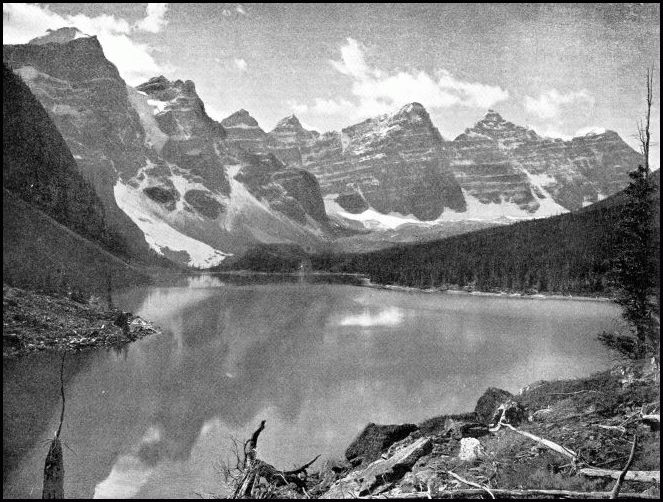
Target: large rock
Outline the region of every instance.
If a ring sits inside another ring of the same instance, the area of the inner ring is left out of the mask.
[[[484,393],[478,400],[474,411],[477,421],[484,424],[489,424],[495,413],[501,404],[514,396],[509,392],[498,388],[490,387]]]
[[[461,461],[469,462],[473,462],[478,459],[481,453],[481,444],[478,439],[470,437],[461,439],[460,444],[460,450],[458,456]]]
[[[411,469],[418,459],[432,451],[433,443],[430,438],[422,437],[401,449],[388,459],[379,459],[364,468],[354,472],[342,479],[336,482],[322,498],[353,498],[371,493],[382,485],[399,480]]]
[[[361,433],[357,436],[346,450],[345,457],[350,461],[354,463],[359,462],[365,464],[376,459],[394,443],[403,439],[418,429],[416,425],[412,424],[392,425],[381,425],[369,423]]]

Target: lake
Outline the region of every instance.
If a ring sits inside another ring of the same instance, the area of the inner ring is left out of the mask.
[[[226,494],[219,462],[231,455],[231,437],[244,441],[264,418],[267,422],[257,447],[261,459],[288,470],[317,456],[340,458],[351,440],[368,423],[414,423],[441,414],[470,411],[487,386],[514,391],[537,380],[584,376],[612,365],[607,352],[596,340],[596,333],[617,326],[620,310],[610,302],[533,299],[391,291],[336,284],[287,283],[257,284],[231,284],[226,277],[199,276],[177,286],[134,289],[116,296],[116,304],[161,326],[164,334],[145,338],[119,350],[95,350],[66,356],[66,411],[63,431],[66,497],[198,498],[195,492]],[[59,419],[59,356],[41,353],[21,359],[3,361],[3,497],[40,498],[45,455]]]

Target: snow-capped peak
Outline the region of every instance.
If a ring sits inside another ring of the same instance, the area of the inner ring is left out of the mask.
[[[82,32],[75,27],[64,27],[54,30],[48,28],[47,34],[33,39],[28,42],[30,44],[37,45],[41,45],[49,43],[54,43],[63,44],[79,38],[91,38],[91,36]]]

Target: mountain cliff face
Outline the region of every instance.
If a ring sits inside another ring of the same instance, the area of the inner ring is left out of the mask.
[[[46,110],[70,149],[79,171],[93,186],[103,205],[109,227],[124,236],[133,253],[141,255],[147,252],[147,247],[137,226],[118,208],[113,195],[113,181],[121,171],[130,172],[136,169],[144,157],[137,115],[132,111],[127,98],[126,88],[115,67],[105,59],[101,46],[95,37],[78,37],[65,42],[58,41],[68,39],[58,30],[42,38],[35,44],[3,46],[3,59],[19,75]],[[79,33],[69,31],[64,35],[75,36]],[[50,43],[48,36],[56,40]]]
[[[622,189],[628,182],[627,173],[640,162],[640,156],[611,131],[565,141],[541,137],[538,133],[505,120],[491,109],[484,118],[450,142],[441,137],[421,103],[411,103],[392,114],[372,118],[346,128],[322,134],[305,129],[294,115],[283,119],[267,134],[246,110],[240,110],[218,123],[208,116],[193,82],[156,77],[135,88],[127,86],[95,37],[86,36],[74,28],[62,28],[24,45],[3,46],[3,57],[36,96],[63,137],[80,173],[94,186],[110,229],[122,235],[135,255],[151,250],[179,263],[204,267],[218,265],[226,256],[242,252],[257,244],[296,244],[312,250],[327,245],[333,234],[337,242],[349,238],[346,248],[361,250],[368,241],[389,244],[445,236],[475,227],[554,215],[586,206]],[[333,224],[347,228],[352,235],[340,236]]]
[[[549,211],[555,210],[553,203],[565,210],[574,210],[599,200],[624,188],[628,182],[628,172],[634,169],[641,160],[641,156],[627,145],[616,133],[610,131],[600,134],[590,134],[567,141],[542,137],[532,130],[514,124],[505,120],[495,111],[489,110],[485,117],[458,137],[448,145],[447,150],[452,158],[452,169],[464,189],[482,202],[486,201],[497,202],[497,197],[514,202],[519,208],[535,213],[540,206]]]
[[[397,213],[404,216],[412,216],[420,220],[435,220],[446,209],[463,210],[465,205],[459,185],[455,180],[441,149],[442,139],[423,106],[414,103],[404,107],[395,114],[381,116],[344,129],[339,133],[327,133],[321,136],[314,132],[305,131],[294,116],[284,119],[269,135],[272,140],[269,145],[273,153],[284,161],[298,163],[315,174],[325,195],[326,206],[329,214],[354,215],[372,210],[382,214]]]
[[[227,141],[228,143],[252,152],[266,152],[265,143],[267,138],[266,134],[260,127],[255,119],[246,110],[242,109],[220,121],[227,133]]]
[[[267,148],[283,162],[305,167],[318,177],[325,200],[327,211],[333,218],[361,227],[401,232],[406,226],[474,222],[506,223],[513,220],[545,217],[577,209],[597,201],[623,188],[628,182],[628,174],[641,160],[640,155],[623,142],[615,132],[592,134],[567,141],[542,137],[532,130],[507,121],[491,109],[485,117],[452,141],[443,140],[421,104],[411,103],[394,114],[370,119],[337,132],[319,133],[304,130],[293,115],[282,120],[268,136]],[[394,242],[408,240],[405,235],[397,235]]]
[[[317,182],[310,174],[298,168],[288,167],[266,154],[248,156],[242,147],[243,138],[244,113],[228,119],[228,129],[208,117],[192,81],[171,81],[158,76],[134,89],[125,84],[114,65],[107,60],[96,38],[85,36],[73,28],[54,31],[30,44],[3,47],[3,57],[23,79],[53,120],[72,153],[79,171],[92,183],[101,200],[111,227],[121,233],[136,248],[145,251],[149,248],[174,261],[194,266],[214,266],[230,254],[242,251],[258,243],[294,243],[313,249],[325,241],[328,224]]]
[[[77,233],[121,254],[126,254],[125,244],[120,237],[109,230],[105,221],[104,209],[94,190],[78,171],[75,160],[65,142],[45,110],[22,80],[3,64],[3,188],[13,193],[31,205]]]

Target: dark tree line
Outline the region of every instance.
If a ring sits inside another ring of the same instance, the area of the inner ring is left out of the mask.
[[[624,197],[615,196],[596,205],[589,210],[483,230],[428,243],[401,246],[363,254],[327,254],[311,257],[314,269],[336,272],[364,273],[375,283],[425,288],[463,287],[483,291],[543,292],[568,294],[599,295],[610,294],[612,285],[608,277],[617,243],[616,238]],[[658,247],[658,234],[653,244]]]

